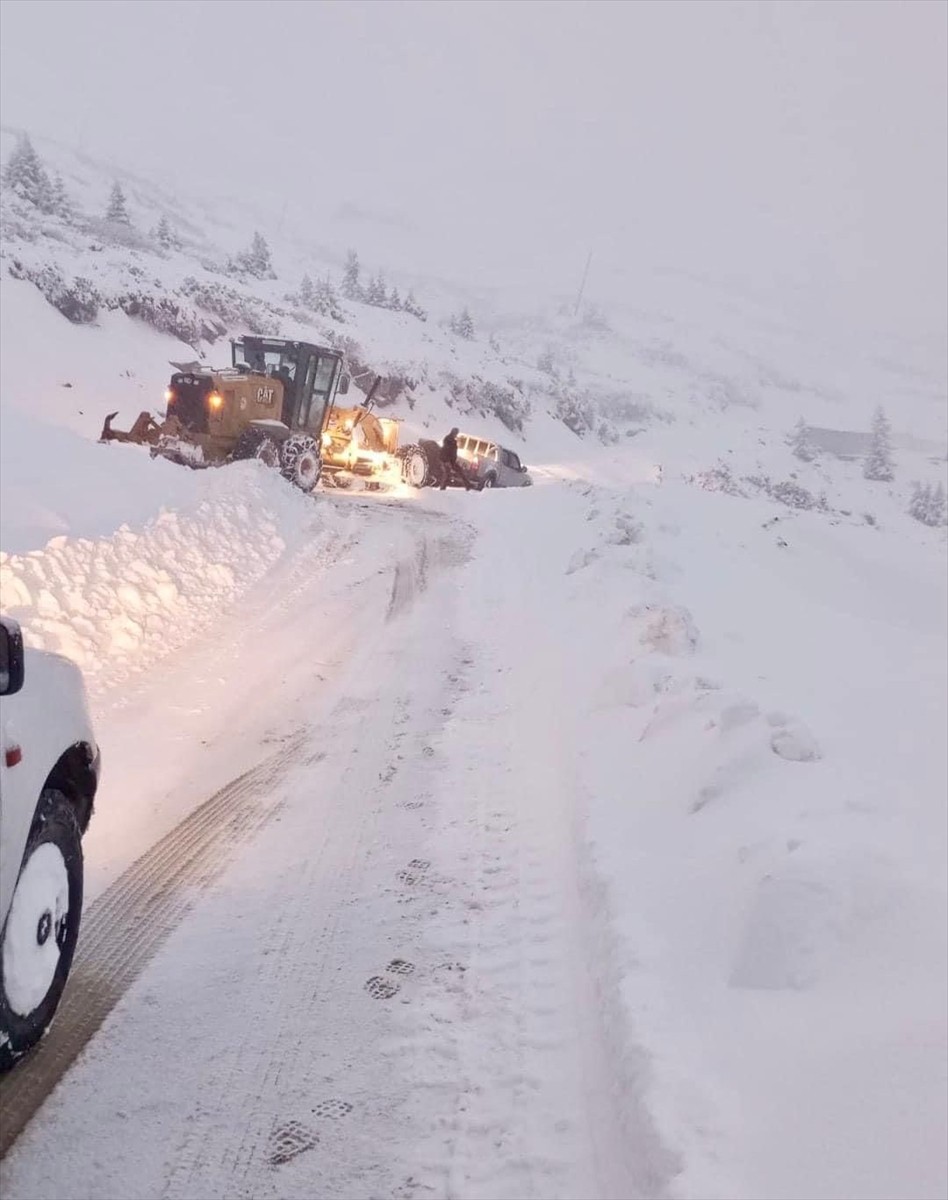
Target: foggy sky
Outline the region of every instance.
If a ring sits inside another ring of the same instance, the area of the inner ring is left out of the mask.
[[[319,223],[344,200],[405,217],[415,226],[411,251],[459,277],[497,285],[509,274],[559,288],[572,286],[591,247],[600,287],[608,287],[607,262],[632,272],[645,263],[727,275],[768,291],[792,293],[803,307],[943,335],[946,312],[948,173],[948,7],[939,0],[747,3],[685,2],[419,2],[234,2],[4,0],[0,9],[0,119],[179,184],[182,191],[245,195],[278,210],[289,192],[294,219]]]

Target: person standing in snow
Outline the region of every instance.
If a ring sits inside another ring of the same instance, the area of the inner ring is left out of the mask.
[[[441,446],[441,477],[440,490],[445,490],[453,476],[468,490],[472,490],[472,486],[459,464],[458,455],[457,436],[460,430],[455,426],[443,440]]]

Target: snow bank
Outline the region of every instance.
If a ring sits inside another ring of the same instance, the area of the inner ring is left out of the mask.
[[[194,493],[190,505],[177,511],[162,511],[136,531],[125,525],[109,536],[93,538],[58,536],[41,549],[22,554],[0,553],[0,601],[4,611],[22,622],[32,645],[68,655],[81,665],[93,689],[109,686],[153,662],[201,632],[272,568],[290,542],[321,528],[314,503],[255,462],[192,474],[174,467],[189,479]]]
[[[684,1169],[675,1186],[680,1196],[833,1197],[944,1194],[948,985],[948,910],[945,731],[948,690],[944,541],[940,533],[913,539],[808,513],[775,527],[773,504],[695,491],[680,484],[634,493],[595,487],[584,496],[586,528],[575,550],[585,565],[568,573],[572,610],[588,703],[582,723],[591,848],[598,868],[609,882],[610,918],[621,938],[622,992],[632,1031],[653,1057],[652,1107],[666,1140],[683,1151]],[[634,540],[615,537],[631,512],[642,528]]]

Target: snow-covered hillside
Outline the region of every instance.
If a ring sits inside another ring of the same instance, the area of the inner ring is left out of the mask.
[[[352,230],[310,236],[233,204],[212,207],[37,139],[36,148],[72,198],[72,216],[41,216],[5,190],[0,283],[0,590],[32,643],[72,655],[87,671],[107,772],[87,846],[89,900],[115,915],[124,872],[212,794],[283,746],[288,774],[266,773],[257,812],[194,878],[103,1027],[0,1167],[4,1196],[223,1195],[933,1197],[945,1195],[948,836],[944,731],[948,717],[946,531],[909,515],[913,483],[945,484],[948,421],[944,351],[807,330],[732,288],[667,272],[630,278],[626,306],[535,304],[409,273],[386,282],[416,296],[428,319],[341,298],[341,321],[292,301],[303,275],[340,282]],[[158,409],[172,360],[227,361],[227,337],[256,329],[335,342],[393,381],[385,402],[411,433],[440,437],[452,423],[500,439],[530,464],[536,487],[479,496],[404,489],[380,496],[299,494],[257,462],[192,473],[131,446],[96,443],[104,413]],[[892,422],[892,480],[866,480],[861,459],[793,452],[793,425],[865,433],[880,406]],[[223,271],[258,229],[267,237],[275,279]],[[90,320],[70,321],[54,304],[80,277],[99,298]],[[138,235],[117,234],[99,221],[118,178]],[[312,1123],[323,1093],[362,1121]],[[182,245],[163,249],[149,233],[165,216]],[[470,340],[446,326],[465,307],[476,327]],[[293,1163],[266,1147],[286,1125]]]

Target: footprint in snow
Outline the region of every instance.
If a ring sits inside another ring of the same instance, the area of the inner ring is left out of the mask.
[[[349,1114],[353,1110],[353,1105],[348,1102],[336,1099],[329,1099],[320,1102],[313,1108],[313,1115],[317,1117],[331,1119],[339,1119]]]
[[[401,986],[396,982],[383,976],[372,976],[365,982],[364,988],[373,999],[388,999],[397,994]]]
[[[270,1136],[267,1161],[270,1166],[277,1167],[285,1164],[318,1144],[319,1138],[316,1132],[308,1128],[298,1121],[292,1120],[275,1126]]]

